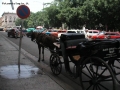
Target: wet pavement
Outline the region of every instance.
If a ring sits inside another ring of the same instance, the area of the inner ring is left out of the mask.
[[[15,79],[24,78],[28,78],[33,77],[38,74],[39,74],[43,75],[44,71],[42,74],[42,72],[39,68],[28,65],[20,65],[20,71],[18,65],[6,65],[8,66],[4,66],[0,67],[0,74],[2,78],[11,79]]]
[[[18,49],[17,49],[4,38],[2,37],[4,36],[0,35],[0,90],[65,90],[53,80],[44,72],[43,72],[42,68],[37,67],[37,66],[26,57],[22,54],[21,55],[20,60],[20,64],[18,64]]]

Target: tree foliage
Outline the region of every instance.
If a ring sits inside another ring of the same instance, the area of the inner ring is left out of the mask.
[[[75,29],[82,28],[84,26],[89,29],[94,29],[111,30],[119,30],[120,28],[120,11],[119,13],[120,7],[120,0],[55,0],[55,1],[51,3],[49,7],[44,8],[43,10],[36,13],[32,13],[31,11],[30,17],[24,20],[24,27],[35,27],[39,25],[47,27],[47,28],[52,27],[57,27],[57,28],[62,26],[62,23],[64,23],[70,28],[77,28]],[[20,23],[20,19],[19,18],[16,22],[16,26],[17,25]]]

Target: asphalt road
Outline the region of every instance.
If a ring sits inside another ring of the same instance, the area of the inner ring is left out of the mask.
[[[29,38],[25,36],[22,38],[22,44],[21,48],[23,49],[32,55],[38,58],[38,49],[37,44],[31,41],[31,38]],[[64,68],[64,65],[62,65],[62,73],[60,73],[66,77],[64,78],[67,78],[71,80],[71,83],[70,81],[66,81],[66,83],[69,83],[70,86],[71,84],[74,89],[72,90],[79,90],[76,88],[80,88],[80,84],[79,86],[80,83],[79,78],[75,79],[71,78],[66,72]],[[5,37],[14,43],[19,46],[19,41],[20,43],[19,38],[18,39],[7,37],[7,33],[6,32],[2,32],[3,36]],[[48,65],[49,65],[49,60],[50,54],[49,50],[45,49],[45,59],[44,63]],[[71,70],[73,70],[74,64],[72,63],[70,63],[71,67]],[[119,90],[120,85],[117,83],[117,90]],[[118,78],[120,78],[119,76]],[[37,60],[36,61],[37,63]]]

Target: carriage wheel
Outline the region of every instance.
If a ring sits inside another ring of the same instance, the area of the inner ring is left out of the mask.
[[[52,54],[50,57],[50,66],[53,73],[53,74],[58,75],[61,73],[62,68],[62,64],[60,60],[60,57],[56,54]]]
[[[101,59],[97,57],[93,57],[89,58],[83,61],[83,62],[80,69],[80,80],[81,86],[83,90],[116,90],[115,84],[115,80],[114,75],[111,69],[106,62]]]
[[[115,75],[115,78],[120,85],[120,57],[119,59],[112,61],[107,62],[109,63],[109,65],[113,71]]]

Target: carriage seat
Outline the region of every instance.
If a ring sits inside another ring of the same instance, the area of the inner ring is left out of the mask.
[[[64,33],[66,34],[61,34],[60,41],[60,43],[63,43],[66,49],[72,49],[76,48],[76,46],[81,42],[89,40],[87,39],[86,39],[84,34],[76,33]]]
[[[85,35],[84,34],[76,33],[63,33],[65,34],[61,34],[60,41],[64,41],[63,42],[65,41],[78,39],[85,39]]]

